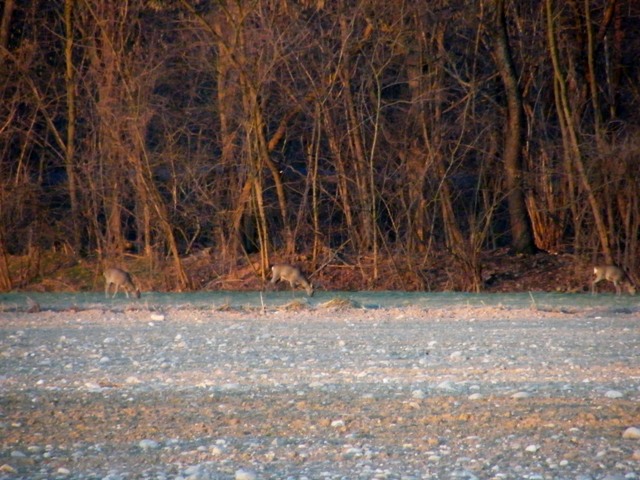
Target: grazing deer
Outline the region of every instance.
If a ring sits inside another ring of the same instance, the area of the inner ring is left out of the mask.
[[[313,296],[314,292],[314,287],[302,274],[300,268],[285,264],[272,265],[272,278],[270,282],[272,284],[276,284],[279,280],[288,281],[293,289],[297,285],[303,286],[309,296]]]
[[[119,287],[123,287],[128,299],[129,297],[129,290],[134,294],[136,298],[140,298],[140,290],[135,285],[130,274],[122,269],[116,268],[107,268],[103,274],[105,278],[105,297],[108,298],[110,286],[112,284],[116,286],[112,298],[115,298]]]
[[[632,295],[636,293],[636,289],[633,283],[626,273],[620,268],[614,265],[603,265],[599,266],[594,266],[594,272],[595,278],[592,283],[592,293],[596,292],[595,291],[596,284],[603,280],[610,281],[614,284],[617,296],[621,294],[621,285],[625,285],[629,293]]]

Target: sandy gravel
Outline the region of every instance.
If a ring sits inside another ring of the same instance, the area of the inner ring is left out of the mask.
[[[30,313],[0,312],[0,478],[191,479],[577,479],[640,479],[640,405],[640,309],[585,309],[568,312],[493,308],[316,309],[257,311],[220,311],[200,309],[51,312]]]

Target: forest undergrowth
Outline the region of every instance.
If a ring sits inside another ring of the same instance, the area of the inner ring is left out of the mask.
[[[445,292],[450,291],[473,291],[473,286],[463,267],[452,261],[450,256],[436,255],[425,258],[410,258],[399,256],[378,257],[375,267],[373,258],[364,256],[357,257],[339,256],[318,263],[315,268],[302,256],[292,262],[301,267],[317,290],[340,291],[376,290]],[[592,278],[592,264],[571,254],[550,254],[543,251],[533,255],[514,255],[507,248],[482,252],[480,256],[482,284],[480,292],[492,293],[539,291],[565,293],[585,292],[589,290]],[[99,291],[103,288],[102,268],[97,259],[77,259],[60,252],[40,254],[37,259],[26,257],[10,257],[9,262],[13,283],[16,291],[62,292]],[[280,283],[275,288],[269,284],[269,271],[263,277],[259,269],[260,260],[249,255],[231,265],[211,255],[209,249],[183,258],[183,263],[192,283],[192,290],[225,290],[240,291],[290,288],[287,284]],[[130,271],[143,291],[177,291],[171,262],[151,264],[140,256],[128,255],[115,265]],[[613,292],[613,286],[601,284],[598,290]],[[377,269],[378,279],[372,276]]]

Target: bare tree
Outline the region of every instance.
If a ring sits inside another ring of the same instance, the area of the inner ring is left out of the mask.
[[[507,101],[507,117],[504,132],[504,149],[503,153],[505,169],[505,177],[512,235],[512,245],[516,253],[534,253],[536,249],[530,221],[525,201],[522,153],[522,145],[524,122],[522,99],[510,48],[504,0],[496,0],[496,30],[493,36],[495,47],[495,58],[505,89]]]
[[[572,159],[576,172],[588,199],[604,257],[607,263],[612,263],[612,258],[608,231],[601,213],[601,207],[591,185],[584,163],[572,108],[567,90],[566,79],[560,61],[560,57],[556,39],[557,32],[555,27],[553,7],[551,0],[545,0],[545,7],[549,48],[554,74],[554,86],[556,90],[556,106],[560,122],[563,127],[563,135],[568,151],[564,153]]]
[[[9,0],[3,4],[0,38],[0,288],[24,284],[42,273],[47,252],[136,260],[150,271],[166,267],[169,288],[186,289],[208,281],[187,276],[181,257],[211,246],[216,273],[226,274],[245,262],[263,277],[272,256],[310,263],[321,270],[339,258],[374,287],[381,281],[409,288],[431,288],[433,261],[449,260],[447,288],[476,290],[482,287],[482,260],[487,249],[509,246],[519,253],[539,248],[609,258],[632,269],[637,266],[639,204],[635,118],[639,115],[637,86],[633,82],[640,70],[633,56],[640,47],[640,34],[631,21],[640,14],[640,4],[627,0],[605,0],[508,4],[503,0],[470,4],[461,0],[340,2],[283,0],[232,2],[148,0],[59,2]],[[16,269],[16,254],[28,257]]]

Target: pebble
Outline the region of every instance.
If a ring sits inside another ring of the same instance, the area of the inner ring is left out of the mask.
[[[184,471],[184,475],[185,475],[190,478],[197,478],[200,476],[202,468],[200,465],[194,465],[187,467]]]
[[[250,470],[240,469],[235,472],[235,480],[256,480],[257,478],[257,474]]]
[[[223,454],[223,449],[218,446],[212,446],[209,451],[210,455],[215,456],[219,456]]]
[[[221,390],[226,391],[230,391],[239,390],[243,387],[238,383],[227,383],[221,386]]]
[[[124,476],[117,473],[110,473],[101,479],[104,480],[125,480],[125,478]]]
[[[422,399],[426,398],[426,394],[423,390],[417,389],[411,392],[411,396],[416,399]]]
[[[630,427],[626,429],[622,435],[623,439],[640,439],[640,428],[636,427]]]
[[[568,365],[565,371],[556,360],[563,337],[550,330],[536,343],[541,351],[548,341],[550,358],[539,369],[550,378],[539,383],[536,363],[529,366],[531,342],[509,343],[511,333],[497,328],[498,336],[484,342],[477,336],[454,343],[441,330],[438,320],[429,325],[440,329],[417,340],[399,328],[416,320],[408,314],[402,326],[389,323],[364,324],[357,319],[325,329],[320,318],[304,324],[289,319],[283,327],[274,315],[261,318],[261,322],[237,321],[234,311],[202,325],[191,318],[180,324],[181,313],[170,313],[171,322],[148,329],[149,314],[137,311],[134,323],[125,330],[87,328],[88,334],[73,326],[51,345],[30,333],[23,340],[0,338],[0,359],[10,360],[0,371],[0,389],[15,388],[27,396],[26,412],[45,403],[56,414],[65,409],[67,395],[83,400],[112,399],[127,410],[109,414],[118,442],[92,443],[91,439],[33,437],[1,448],[0,478],[36,478],[125,480],[133,478],[199,480],[218,478],[245,480],[276,478],[277,471],[290,480],[306,480],[456,478],[610,480],[637,480],[637,463],[640,459],[640,426],[626,414],[616,437],[605,436],[596,428],[578,428],[555,404],[556,394],[561,403],[588,397],[603,408],[615,407],[617,395],[635,398],[637,385],[610,384],[621,391],[598,387],[600,378],[590,370],[591,360]],[[134,438],[135,413],[154,408],[166,389],[171,400],[184,398],[186,410],[210,409],[222,429],[193,430],[193,438],[180,431],[157,435],[149,431]],[[539,432],[518,428],[504,431],[504,437],[490,443],[473,423],[475,412],[484,413],[495,401],[497,414],[486,417],[513,426],[530,407],[551,413]],[[17,436],[32,420],[25,415],[0,415],[0,436]],[[250,409],[282,396],[291,403],[276,402],[278,413],[264,420],[275,425],[262,437],[262,412]],[[294,435],[282,434],[288,408],[295,412]],[[97,464],[102,460],[126,455],[138,456],[135,463]],[[331,330],[335,326],[345,336],[338,350]],[[403,429],[417,425],[418,436],[410,439]],[[353,401],[364,415],[353,415],[349,402]],[[319,328],[320,336],[307,335],[305,329]],[[472,432],[458,421],[468,419]],[[473,328],[483,328],[486,320],[479,320]],[[534,397],[518,404],[510,399]],[[188,352],[175,348],[188,342]],[[397,333],[390,346],[386,336]],[[374,340],[363,335],[363,324]],[[128,405],[143,401],[139,410]],[[416,366],[416,357],[428,367]],[[427,344],[434,351],[424,355]],[[442,340],[428,342],[431,335]],[[563,319],[555,328],[565,328]]]
[[[450,381],[446,380],[438,384],[437,387],[439,390],[450,391],[455,391],[455,385]]]
[[[615,399],[623,397],[625,395],[621,392],[616,390],[610,390],[605,393],[605,397],[612,399]]]
[[[452,360],[459,361],[464,359],[464,355],[462,351],[455,351],[451,353],[449,357]]]
[[[97,383],[93,382],[87,382],[83,385],[90,391],[95,392],[100,392],[102,391],[102,387]]]
[[[153,440],[149,439],[144,439],[139,442],[138,446],[145,451],[159,448],[159,443]]]

